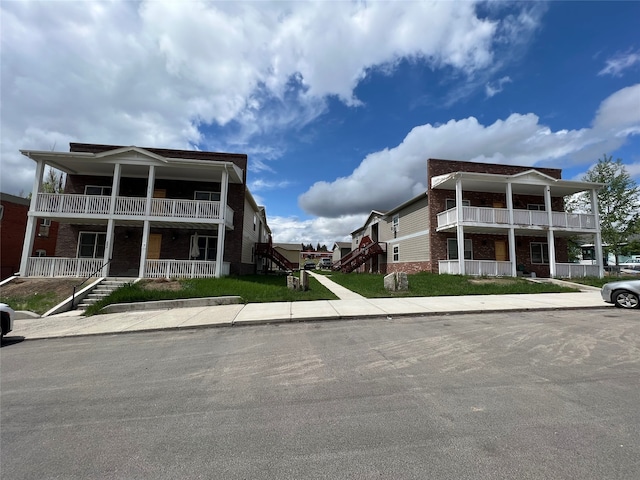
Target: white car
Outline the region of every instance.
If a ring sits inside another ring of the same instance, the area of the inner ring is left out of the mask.
[[[13,322],[15,314],[14,310],[6,304],[0,302],[0,311],[1,321],[0,320],[1,327],[1,333],[0,337],[3,337],[13,329]]]
[[[329,270],[332,266],[332,261],[331,259],[327,257],[323,257],[318,264],[318,268],[329,268]]]
[[[640,308],[640,280],[626,280],[607,283],[602,288],[601,293],[603,300],[607,303],[611,303],[620,308]]]

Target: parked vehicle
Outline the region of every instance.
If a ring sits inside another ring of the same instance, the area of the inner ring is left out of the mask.
[[[640,308],[640,280],[625,280],[623,281],[619,281],[607,283],[602,287],[601,294],[604,301],[608,303],[611,303],[620,308]]]
[[[316,268],[316,263],[311,260],[306,260],[304,264],[304,269],[307,270],[312,270]]]
[[[332,262],[331,258],[325,257],[323,257],[318,264],[318,268],[326,268],[330,269],[332,266]]]
[[[1,333],[0,338],[4,337],[8,333],[13,330],[13,322],[15,314],[14,310],[5,303],[0,303],[0,312],[1,322],[0,320],[1,328]]]

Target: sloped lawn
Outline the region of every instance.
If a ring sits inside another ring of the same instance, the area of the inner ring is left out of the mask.
[[[335,282],[355,292],[368,298],[394,297],[401,296],[443,296],[466,295],[549,293],[574,292],[578,290],[547,283],[534,283],[524,279],[515,277],[477,277],[453,275],[442,275],[424,272],[408,275],[409,292],[389,292],[384,289],[383,276],[377,274],[332,272],[326,276]]]
[[[240,296],[245,303],[254,303],[288,301],[331,300],[338,298],[315,279],[310,278],[310,287],[308,291],[299,291],[289,290],[286,285],[286,276],[256,275],[234,277],[175,280],[171,281],[157,280],[143,280],[137,283],[127,285],[115,291],[110,295],[86,310],[86,314],[90,315],[98,313],[100,309],[110,304],[193,298],[228,296]]]

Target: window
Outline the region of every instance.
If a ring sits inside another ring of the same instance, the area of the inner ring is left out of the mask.
[[[110,196],[112,192],[112,188],[107,186],[100,186],[86,185],[85,188],[85,195],[109,196]]]
[[[253,230],[256,231],[257,219],[256,213],[255,215],[254,213],[253,222]]]
[[[399,245],[394,245],[393,248],[393,262],[398,262],[399,260]]]
[[[220,192],[208,191],[195,191],[194,194],[194,200],[215,201],[220,201]]]
[[[533,242],[530,244],[531,254],[531,262],[534,264],[549,264],[549,255],[548,244],[546,243]]]
[[[1,221],[3,216],[4,210],[4,205],[0,205],[0,219]]]
[[[446,209],[448,210],[456,207],[456,203],[455,199],[446,199]],[[465,206],[470,206],[470,201],[468,200],[462,200],[462,205]]]
[[[545,205],[543,204],[528,204],[527,207],[528,210],[545,211]]]
[[[392,232],[396,232],[399,231],[399,214],[395,214],[392,218]]]
[[[198,257],[190,256],[197,260],[212,261],[216,261],[217,247],[217,236],[197,236],[197,245],[199,252]],[[193,235],[190,244],[193,245],[194,238]]]
[[[106,233],[88,232],[81,232],[79,236],[78,258],[100,258],[104,256],[106,237]]]
[[[51,220],[47,218],[42,218],[39,227],[38,232],[38,236],[43,237],[48,237],[49,235],[49,231],[51,223]]]
[[[457,240],[456,238],[449,238],[447,241],[447,260],[458,260]],[[464,239],[464,258],[468,260],[473,259],[472,246],[472,239]]]
[[[35,251],[36,257],[46,257],[46,251],[47,250],[39,249]]]

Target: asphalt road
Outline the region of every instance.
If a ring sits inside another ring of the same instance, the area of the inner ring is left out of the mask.
[[[7,479],[175,479],[179,478],[236,479],[639,479],[640,470],[640,312],[612,309],[363,320],[161,332],[6,343],[1,350],[0,476]]]

